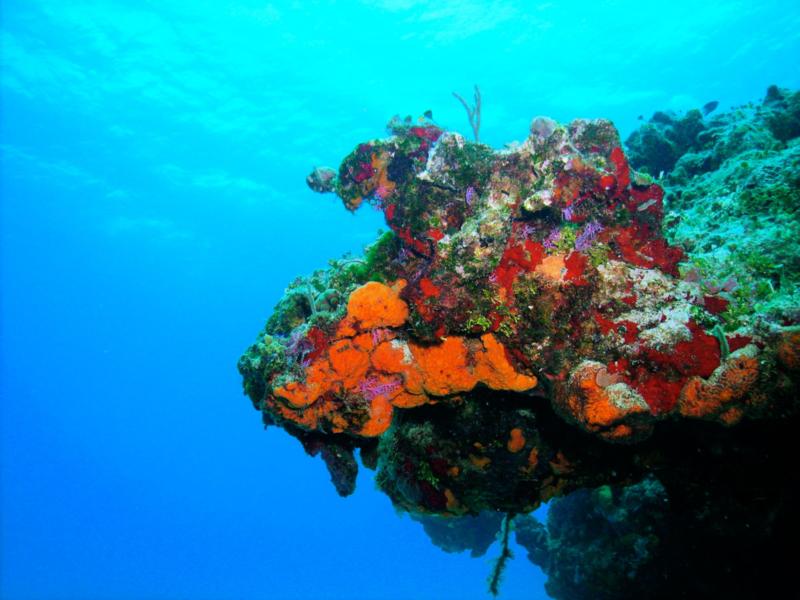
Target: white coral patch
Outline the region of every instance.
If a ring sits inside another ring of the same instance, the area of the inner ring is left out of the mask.
[[[455,146],[459,148],[463,147],[465,143],[465,139],[461,135],[451,132],[445,132],[437,141],[431,150],[428,157],[425,170],[417,175],[418,178],[425,181],[430,181],[441,180],[446,178],[450,169],[445,159],[448,153],[440,150],[446,146]]]
[[[617,408],[627,414],[649,410],[647,403],[640,394],[625,383],[620,382],[611,385],[605,388],[610,401]]]
[[[400,349],[403,353],[403,358],[401,362],[404,364],[409,365],[414,363],[414,358],[409,347],[405,340],[401,340],[395,339],[390,342],[393,349]]]
[[[640,331],[638,337],[639,342],[645,346],[660,352],[668,351],[675,346],[678,342],[691,340],[692,335],[687,326],[690,316],[687,307],[683,305],[674,305],[665,307],[660,310],[642,311],[633,311],[620,318],[636,322],[639,326]]]
[[[653,307],[661,305],[670,300],[669,295],[674,297],[675,289],[675,279],[656,269],[649,269],[633,268],[630,274],[633,284],[632,292],[642,301],[637,303],[640,306]]]
[[[601,302],[603,302],[613,299],[619,299],[629,295],[626,289],[627,283],[631,278],[631,273],[632,269],[625,263],[617,260],[611,260],[598,266],[598,284],[597,293]]]

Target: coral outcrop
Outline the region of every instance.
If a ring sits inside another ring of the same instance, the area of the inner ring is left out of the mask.
[[[360,143],[336,171],[317,167],[307,179],[312,190],[337,193],[348,211],[369,204],[383,212],[388,229],[360,258],[347,257],[290,285],[258,339],[239,360],[245,390],[267,424],[281,426],[326,461],[339,494],[354,491],[357,448],[366,467],[378,469],[377,481],[397,507],[416,515],[450,547],[486,551],[486,522],[497,528],[498,519],[470,521],[471,542],[459,543],[454,528],[437,523],[436,516],[462,517],[493,511],[526,514],[543,502],[586,487],[634,485],[649,473],[658,472],[669,490],[674,472],[688,478],[670,441],[719,433],[719,449],[736,444],[739,428],[796,417],[800,312],[792,286],[800,270],[794,247],[782,249],[784,271],[779,287],[768,270],[733,271],[707,254],[719,251],[709,219],[697,218],[692,226],[706,233],[688,235],[683,221],[699,207],[680,204],[707,184],[698,179],[728,173],[724,153],[770,135],[771,145],[750,159],[750,178],[762,173],[761,183],[735,193],[766,194],[771,203],[762,210],[781,223],[797,190],[792,116],[797,96],[777,91],[781,105],[760,115],[766,129],[734,143],[737,119],[722,114],[707,123],[700,112],[682,118],[661,114],[630,139],[634,170],[610,121],[581,119],[564,126],[542,116],[533,120],[527,140],[513,149],[498,151],[445,131],[429,119],[393,119],[387,138]],[[766,309],[759,305],[742,308],[741,291],[763,286],[764,276],[782,296]],[[773,185],[788,187],[786,203],[761,189]],[[668,179],[655,179],[643,171],[668,172]]]

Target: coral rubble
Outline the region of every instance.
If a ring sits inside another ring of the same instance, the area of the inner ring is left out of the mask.
[[[797,145],[786,144],[796,137],[796,95],[777,91],[760,118],[765,131],[737,133],[737,116],[717,115],[707,123],[700,112],[680,118],[661,113],[629,140],[635,168],[669,174],[665,181],[634,170],[610,121],[581,119],[564,126],[542,116],[533,120],[527,141],[512,150],[498,151],[445,131],[429,120],[393,119],[389,138],[360,143],[337,170],[318,168],[306,180],[314,191],[336,193],[349,211],[367,203],[382,211],[389,229],[359,258],[345,258],[291,285],[261,334],[239,361],[245,390],[267,424],[277,424],[299,439],[310,454],[321,454],[341,495],[354,491],[357,448],[365,466],[378,469],[377,482],[399,508],[415,515],[449,547],[486,551],[485,525],[499,529],[499,519],[471,521],[467,542],[459,542],[454,528],[436,523],[441,515],[466,519],[490,510],[523,515],[545,501],[585,488],[614,485],[624,490],[655,471],[670,492],[677,474],[699,486],[669,441],[713,435],[723,453],[750,424],[795,419],[800,341],[796,287],[800,252],[793,246],[766,256],[782,263],[781,295],[768,306],[743,306],[740,290],[760,286],[768,269],[734,270],[721,256],[706,209],[689,199],[709,196],[708,187],[742,167],[729,165],[725,152],[748,152],[748,174],[734,181],[755,181],[720,203],[744,204],[777,224],[797,217]],[[526,523],[538,543],[535,556],[561,556],[543,541],[554,534]],[[631,550],[650,557],[647,539]],[[755,152],[750,145],[769,135],[768,146]],[[763,187],[787,188],[784,197]],[[593,597],[558,592],[557,597]],[[635,487],[619,493],[636,496]]]

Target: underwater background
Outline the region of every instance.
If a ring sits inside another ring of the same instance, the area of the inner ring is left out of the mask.
[[[563,122],[579,117],[612,119],[624,139],[656,109],[688,110],[716,100],[722,109],[761,99],[769,85],[800,88],[800,10],[794,2],[582,2],[556,3],[387,0],[356,2],[59,2],[7,0],[2,4],[2,281],[2,542],[0,590],[1,598],[484,598],[495,546],[483,558],[444,553],[432,544],[418,523],[396,514],[388,498],[373,488],[373,473],[362,469],[355,495],[340,499],[323,464],[277,427],[265,430],[242,390],[236,362],[292,279],[348,252],[358,254],[384,224],[382,214],[367,208],[350,215],[335,198],[314,195],[303,181],[313,165],[334,165],[361,141],[382,136],[391,116],[431,112],[437,125],[469,135],[467,116],[452,91],[468,97],[477,82],[483,97],[481,140],[496,148],[526,137],[532,116],[546,115]],[[543,573],[525,559],[525,549],[514,548],[517,558],[509,563],[501,591],[503,598],[546,598]]]

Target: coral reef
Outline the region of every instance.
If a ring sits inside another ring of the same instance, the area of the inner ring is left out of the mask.
[[[346,257],[290,285],[261,334],[239,360],[245,391],[268,425],[276,424],[299,439],[309,453],[322,455],[340,495],[353,493],[357,468],[355,450],[397,507],[422,520],[446,548],[485,551],[489,529],[510,535],[511,518],[472,521],[459,542],[458,526],[435,524],[445,515],[457,522],[485,513],[526,514],[550,499],[578,493],[572,503],[587,502],[584,488],[621,489],[623,497],[645,497],[660,484],[672,504],[685,496],[689,504],[718,466],[709,452],[708,464],[687,464],[683,445],[714,439],[716,453],[734,455],[743,430],[796,419],[800,311],[796,294],[800,249],[785,244],[766,260],[781,259],[781,281],[765,266],[730,271],[720,249],[730,240],[715,240],[716,221],[700,214],[713,193],[692,204],[680,204],[734,170],[724,152],[749,152],[751,141],[769,137],[772,146],[749,159],[760,176],[740,192],[771,199],[740,218],[758,213],[776,226],[796,221],[796,146],[792,139],[797,95],[778,90],[769,95],[756,130],[736,138],[739,117],[723,114],[705,121],[701,111],[681,118],[662,113],[629,140],[633,166],[670,173],[659,181],[633,169],[611,122],[579,120],[564,126],[541,116],[532,121],[528,140],[511,150],[497,151],[443,130],[429,118],[391,120],[388,138],[360,143],[336,171],[317,167],[307,179],[312,190],[336,193],[349,211],[368,203],[383,213],[389,229],[359,258]],[[576,591],[562,584],[557,532],[526,524],[536,539],[535,563],[547,557],[556,597],[586,597],[609,582],[591,579]],[[774,296],[743,308],[742,292],[766,285]],[[632,487],[653,472],[659,476],[644,495]],[[648,543],[632,542],[644,566],[652,552]],[[491,584],[495,590],[508,551],[505,545]],[[787,186],[787,200],[776,199],[775,186]],[[627,526],[642,537],[640,523],[632,518]],[[728,211],[722,217],[735,221],[740,213]],[[688,174],[687,165],[710,165]],[[705,162],[686,158],[706,153]],[[755,441],[746,450],[759,455]]]

